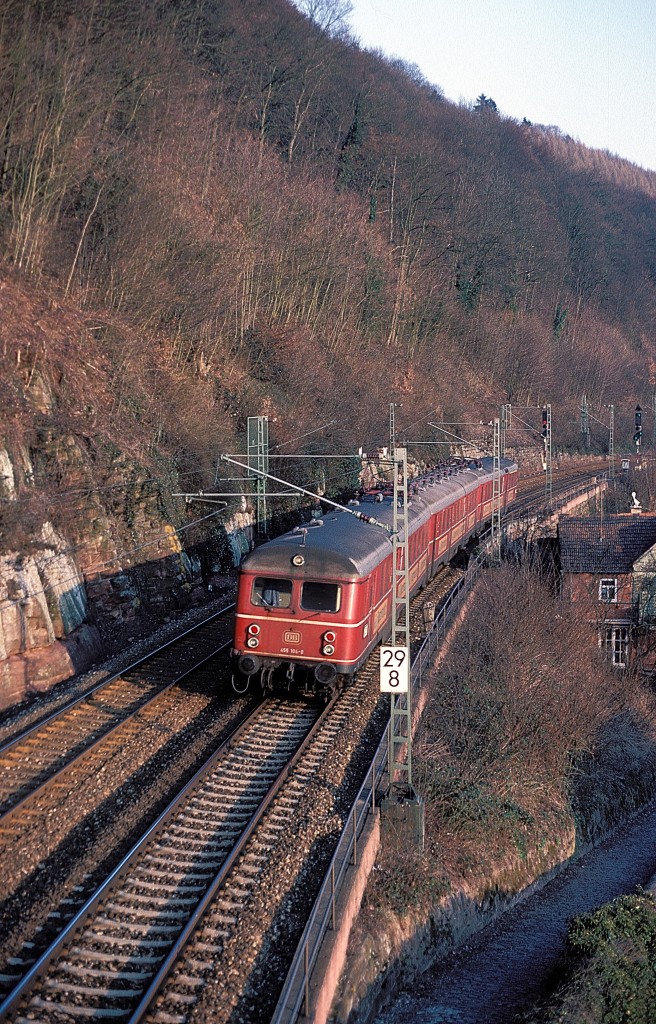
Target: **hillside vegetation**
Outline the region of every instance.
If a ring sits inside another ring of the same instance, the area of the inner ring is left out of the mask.
[[[603,1024],[621,1024],[628,1020],[636,1024],[651,1024],[656,993],[656,906],[652,892],[639,891],[635,894],[622,896],[591,913],[573,919],[569,927],[566,957],[563,964],[564,976],[552,997],[542,1008],[527,1017],[526,1024],[583,1024],[588,1021]]]
[[[656,936],[653,898],[628,896],[573,923],[565,962],[567,987],[548,998],[561,966],[548,939],[524,958],[515,958],[509,934],[518,923],[489,936],[488,966],[467,960],[472,949],[480,953],[486,942],[469,939],[524,896],[581,856],[652,799],[656,788],[656,696],[636,671],[618,672],[599,658],[588,623],[572,618],[564,598],[555,594],[552,577],[527,559],[482,573],[465,617],[452,631],[428,684],[425,705],[413,738],[413,784],[425,803],[425,845],[421,851],[410,841],[409,830],[383,818],[381,842],[349,943],[349,955],[333,1008],[336,1021],[370,1022],[402,992],[409,994],[403,1009],[409,1021],[429,1016],[431,1000],[436,1018],[445,1006],[454,1018],[486,1020],[505,1010],[509,1021],[525,1024],[617,1024],[621,1021],[653,1022]],[[516,1012],[519,992],[532,1001],[540,985],[546,1005],[525,1017]],[[459,1004],[455,989],[473,988],[482,1006]],[[560,912],[545,891],[543,908],[552,906],[551,927]],[[455,949],[458,981],[448,977]],[[509,964],[516,974],[512,983],[505,972]]]
[[[457,107],[411,65],[362,50],[339,19],[327,32],[285,0],[4,0],[0,15],[0,549],[14,558],[46,543],[69,550],[86,579],[93,574],[114,603],[142,609],[172,572],[163,606],[174,607],[232,559],[208,526],[222,516],[213,506],[186,506],[174,493],[214,488],[219,454],[244,450],[246,417],[267,414],[275,454],[345,454],[374,448],[387,440],[389,402],[398,402],[398,437],[426,439],[429,420],[489,422],[504,401],[516,407],[551,402],[555,445],[578,446],[580,395],[588,395],[593,449],[607,445],[608,402],[616,404],[615,446],[630,445],[635,401],[650,408],[656,283],[656,175],[567,139],[558,130],[504,119],[489,102]],[[336,490],[347,485],[354,462],[275,462],[280,476]],[[36,589],[12,581],[0,593],[11,617]],[[323,21],[346,8],[336,0],[308,3]],[[122,572],[142,559],[149,578],[125,582]],[[25,630],[12,624],[6,651],[18,653]],[[164,530],[185,530],[175,542]]]
[[[0,234],[5,265],[86,313],[82,347],[116,366],[121,410],[138,421],[144,451],[154,444],[195,457],[230,446],[248,414],[275,415],[279,443],[335,418],[322,449],[384,440],[388,402],[404,395],[414,419],[442,414],[449,420],[491,415],[499,403],[554,403],[554,432],[562,443],[578,441],[576,418],[582,392],[598,411],[612,400],[627,412],[626,436],[634,398],[647,404],[656,290],[656,175],[563,137],[557,130],[515,123],[485,105],[478,111],[452,105],[411,66],[363,51],[346,36],[326,35],[285,0],[184,0],[173,5],[155,0],[7,0],[0,21],[0,92],[4,114],[0,136]],[[48,363],[48,343],[35,340],[20,362],[23,372]]]

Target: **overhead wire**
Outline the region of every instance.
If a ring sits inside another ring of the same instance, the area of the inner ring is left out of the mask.
[[[104,568],[175,535],[179,535],[196,525],[214,517],[239,505],[236,500],[233,504],[229,503],[185,525],[170,532],[160,534],[148,541],[132,548],[120,550],[110,559],[76,574],[33,592],[28,591],[19,598],[6,600],[3,604],[7,606],[17,605],[46,594],[68,583],[80,584],[81,578],[91,572],[95,573]],[[58,491],[55,497],[59,499],[74,494],[94,493],[115,490],[127,491],[131,483],[127,482],[97,486],[89,485]],[[293,455],[273,455],[272,457],[281,459],[290,458],[359,458],[355,452],[352,456],[347,453],[340,455],[313,456]],[[68,548],[66,552],[57,553],[42,561],[40,565],[46,565],[64,556],[72,554],[85,546],[84,543]],[[275,447],[279,448],[332,425],[335,420],[322,426]],[[161,477],[148,477],[143,480],[131,481],[141,487],[153,483],[161,483]],[[343,480],[339,475],[331,474],[324,477],[325,483],[329,485]],[[105,578],[112,581],[124,574],[125,569]],[[177,473],[178,477],[196,475],[199,470]],[[216,446],[209,446],[199,451],[207,452],[216,451]],[[235,499],[241,499],[242,495],[235,495]]]

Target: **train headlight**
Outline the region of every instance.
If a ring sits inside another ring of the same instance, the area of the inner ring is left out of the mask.
[[[249,636],[246,642],[247,647],[251,649],[256,649],[259,645],[259,641],[257,637],[253,636]]]
[[[322,648],[322,654],[330,656],[334,653],[334,646],[331,644],[324,644]]]
[[[299,567],[305,564],[305,557],[301,554],[296,554],[292,557],[291,561],[293,565]]]
[[[260,632],[260,626],[255,623],[251,623],[247,629],[247,633],[251,636],[258,636]]]
[[[335,642],[336,638],[336,633],[333,631],[326,631],[323,635],[323,639],[325,643],[331,644]]]

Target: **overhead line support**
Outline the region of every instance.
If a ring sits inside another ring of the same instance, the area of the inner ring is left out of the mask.
[[[410,620],[409,583],[408,508],[407,448],[396,448],[394,452],[393,527],[392,646],[409,648],[409,624]],[[391,694],[389,754],[389,778],[391,792],[399,782],[404,790],[412,788],[412,686],[410,685],[407,693]],[[406,751],[406,761],[402,760],[403,747]],[[402,779],[397,780],[397,775],[402,775]]]
[[[372,524],[381,528],[389,534],[393,532],[392,528],[387,524],[378,520],[373,516],[359,512],[356,508],[348,507],[300,486],[284,480],[268,472],[253,469],[248,465],[228,455],[222,455],[220,459],[224,461],[260,475],[262,477],[273,481],[283,486],[290,487],[296,492],[304,494],[316,501],[320,501],[347,513],[364,522]]]
[[[492,557],[495,562],[500,562],[501,556],[501,434],[500,421],[497,417],[494,421],[493,452],[493,476],[492,499],[492,526],[491,541]]]

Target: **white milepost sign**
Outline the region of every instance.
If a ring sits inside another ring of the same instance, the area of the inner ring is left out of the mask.
[[[405,646],[380,646],[380,691],[387,693],[403,693],[408,692],[409,684],[409,648]]]

